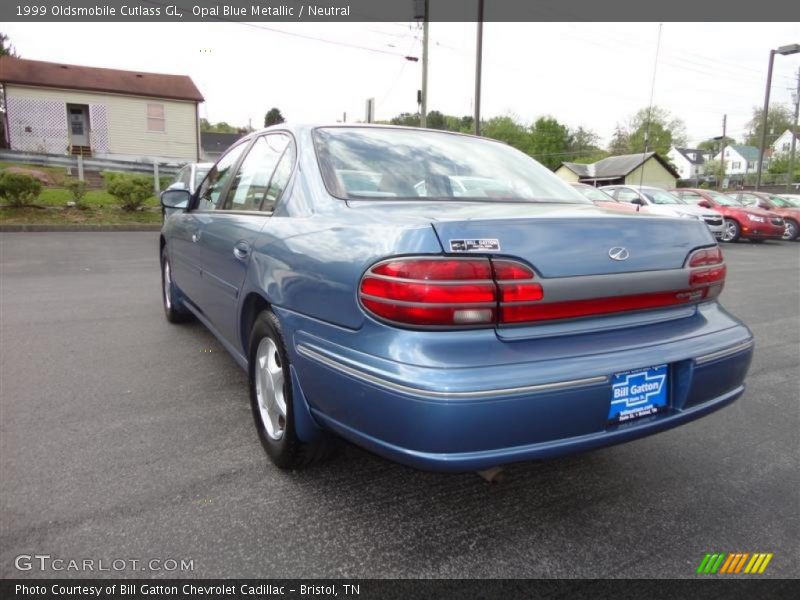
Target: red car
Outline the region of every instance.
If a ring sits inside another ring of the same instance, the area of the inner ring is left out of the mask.
[[[622,202],[617,200],[605,192],[588,184],[578,183],[571,183],[571,185],[585,197],[599,207],[606,208],[628,212],[635,212],[639,209],[638,205],[626,202]]]
[[[752,191],[744,191],[740,192],[731,193],[731,196],[749,208],[760,208],[777,214],[784,218],[785,228],[783,238],[785,240],[797,240],[800,233],[800,208],[793,205],[792,203],[776,194]]]
[[[756,207],[745,206],[738,200],[729,195],[710,190],[689,188],[672,189],[671,192],[677,195],[685,202],[708,208],[712,208],[723,214],[725,221],[725,227],[721,237],[722,242],[735,242],[741,238],[747,239],[753,242],[759,243],[766,239],[781,240],[785,233],[785,226],[784,219],[777,213]]]

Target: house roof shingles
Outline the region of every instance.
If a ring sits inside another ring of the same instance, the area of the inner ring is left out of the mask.
[[[235,142],[241,138],[245,134],[237,133],[225,133],[201,131],[201,147],[206,153],[213,154],[220,154],[223,152]]]
[[[652,157],[654,157],[675,177],[679,176],[671,165],[660,157],[656,152],[643,153],[607,157],[592,164],[585,164],[565,162],[561,164],[582,178],[597,179],[612,179],[626,176]]]
[[[202,102],[204,98],[190,77],[183,75],[172,75],[82,66],[23,59],[5,56],[0,58],[0,83],[100,92]]]
[[[760,157],[760,152],[758,148],[754,146],[746,145],[731,145],[728,147],[737,152],[743,158],[748,161],[758,161]]]
[[[701,165],[705,163],[705,158],[704,153],[701,149],[681,148],[675,147],[675,150],[687,159],[691,164],[697,165]]]

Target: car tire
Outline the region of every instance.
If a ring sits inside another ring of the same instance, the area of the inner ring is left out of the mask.
[[[187,309],[183,303],[182,294],[173,280],[171,266],[165,247],[162,249],[161,260],[162,302],[166,318],[171,323],[180,323],[189,321],[193,319],[192,313]]]
[[[790,219],[785,219],[785,231],[783,235],[782,239],[786,241],[794,241],[798,239],[798,235],[800,235],[800,228],[798,225],[798,223]]]
[[[724,221],[724,228],[720,240],[729,243],[737,242],[740,237],[740,228],[738,222],[734,219],[726,219]]]
[[[327,458],[335,449],[335,441],[326,434],[321,434],[318,439],[310,443],[303,442],[296,435],[292,381],[290,375],[290,364],[279,321],[272,311],[266,310],[259,314],[254,324],[250,338],[248,368],[251,407],[256,428],[262,446],[273,463],[281,469],[296,469],[305,467]]]

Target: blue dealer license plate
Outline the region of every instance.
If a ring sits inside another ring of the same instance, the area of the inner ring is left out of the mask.
[[[655,414],[666,408],[668,404],[668,366],[664,364],[615,374],[612,379],[612,389],[608,420],[613,423],[620,423]]]

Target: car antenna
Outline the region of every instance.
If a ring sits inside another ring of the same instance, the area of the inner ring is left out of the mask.
[[[663,23],[659,23],[659,28],[658,32],[656,49],[651,86],[650,98],[645,129],[644,144],[643,159],[640,176],[640,189],[643,184],[645,157],[648,151],[649,137],[652,114],[653,106],[654,92],[659,54]]]

